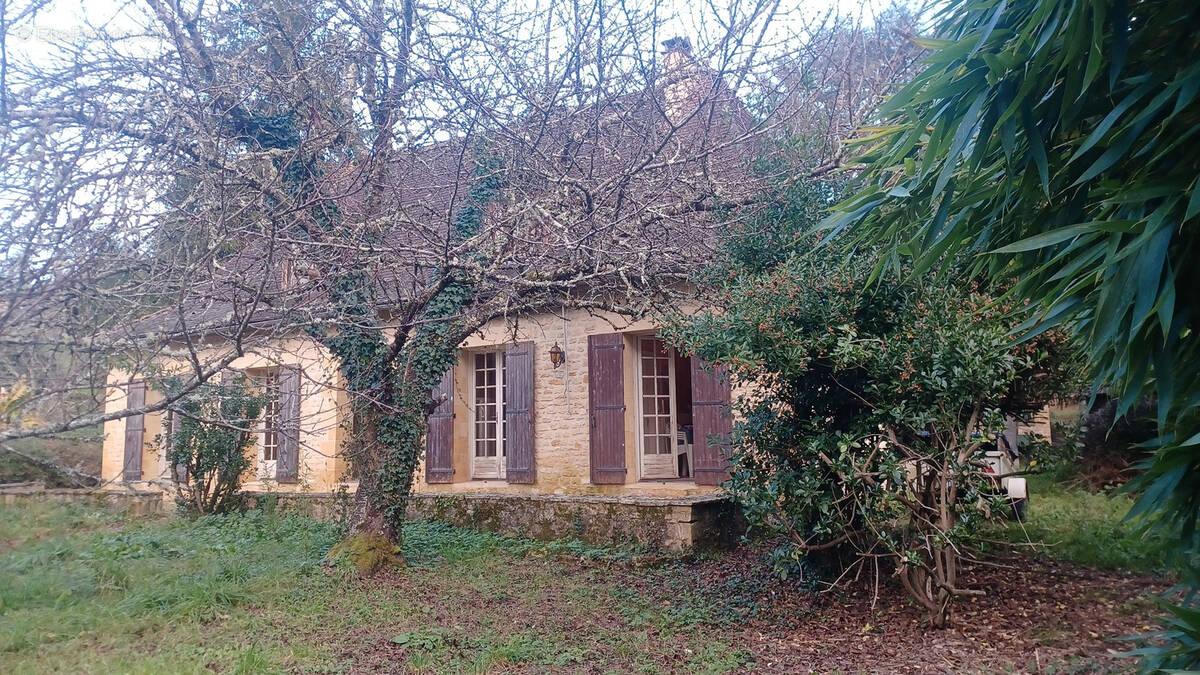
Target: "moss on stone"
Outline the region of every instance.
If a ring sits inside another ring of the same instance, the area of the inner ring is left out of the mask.
[[[330,550],[326,557],[326,561],[330,566],[346,569],[353,569],[363,576],[370,576],[389,566],[404,565],[404,560],[399,548],[386,537],[379,533],[356,533],[341,541]]]

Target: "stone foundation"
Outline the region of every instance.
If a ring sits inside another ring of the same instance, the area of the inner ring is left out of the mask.
[[[601,546],[629,546],[675,552],[728,547],[736,543],[746,526],[739,509],[728,499],[713,495],[670,498],[488,493],[420,493],[412,495],[408,517],[438,519],[460,526],[531,539],[548,540],[570,538]],[[14,484],[0,487],[0,504],[9,505],[39,501],[88,503],[122,510],[138,516],[174,511],[171,496],[161,492],[64,489],[46,489],[39,484]],[[297,493],[249,492],[247,506],[297,512],[319,520],[338,521],[346,519],[354,497],[352,493]]]
[[[410,519],[427,518],[445,521],[458,526],[541,540],[572,538],[602,546],[630,546],[676,552],[733,546],[746,528],[739,509],[728,499],[711,495],[673,498],[620,497],[564,495],[519,495],[499,493],[418,493],[412,495],[408,515]],[[263,506],[270,499],[277,509],[297,512],[322,520],[341,520],[347,517],[354,495],[345,493],[251,493],[249,506]]]
[[[449,522],[456,525],[521,537],[543,540],[570,538],[597,545],[632,546],[675,552],[726,547],[735,543],[744,530],[744,522],[738,509],[728,499],[711,495],[671,498],[546,495],[520,495],[493,493],[413,494],[408,517],[426,517]]]

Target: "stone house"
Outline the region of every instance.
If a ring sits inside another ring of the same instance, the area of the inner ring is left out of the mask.
[[[414,511],[462,523],[538,537],[577,537],[596,542],[624,541],[678,550],[729,536],[735,513],[718,489],[727,474],[730,386],[727,377],[693,358],[678,354],[657,336],[653,322],[597,310],[582,311],[566,303],[513,317],[494,319],[460,345],[457,365],[446,373],[434,396],[442,404],[430,415],[425,456],[415,488]],[[315,510],[327,509],[337,493],[354,490],[356,483],[344,453],[350,438],[347,400],[334,359],[318,342],[298,330],[278,335],[230,362],[227,370],[245,374],[268,398],[256,444],[253,474],[246,488],[255,493],[272,493]],[[170,414],[153,412],[106,422],[102,467],[103,478],[128,485],[169,487],[173,472],[159,451],[160,439],[171,425]],[[109,376],[109,411],[143,407],[163,399],[150,378],[115,369]],[[216,328],[175,345],[175,353],[220,348],[228,337]],[[663,95],[672,110],[695,104],[689,89],[667,85]],[[188,319],[191,326],[201,326],[207,306]],[[434,199],[433,192],[412,199]]]

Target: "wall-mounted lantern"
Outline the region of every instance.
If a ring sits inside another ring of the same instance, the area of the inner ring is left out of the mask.
[[[565,361],[565,352],[556,341],[549,352],[550,360],[554,368],[556,369],[562,365]]]

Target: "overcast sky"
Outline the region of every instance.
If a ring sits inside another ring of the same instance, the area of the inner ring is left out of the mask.
[[[8,47],[13,53],[36,57],[37,53],[46,49],[52,42],[77,36],[85,26],[107,26],[114,33],[121,34],[121,28],[136,25],[135,17],[144,10],[144,4],[131,0],[52,0],[51,4],[41,11],[32,25],[15,27],[9,37]],[[797,10],[809,16],[822,14],[832,9],[839,13],[853,15],[868,19],[893,3],[889,0],[785,0],[782,6],[786,10]],[[711,14],[711,9],[701,13],[690,9],[699,5],[695,0],[660,0],[663,13],[676,16],[665,27],[664,33],[690,37],[694,37],[704,29],[698,25],[697,17],[704,13]],[[712,4],[720,6],[723,0],[710,0]]]

